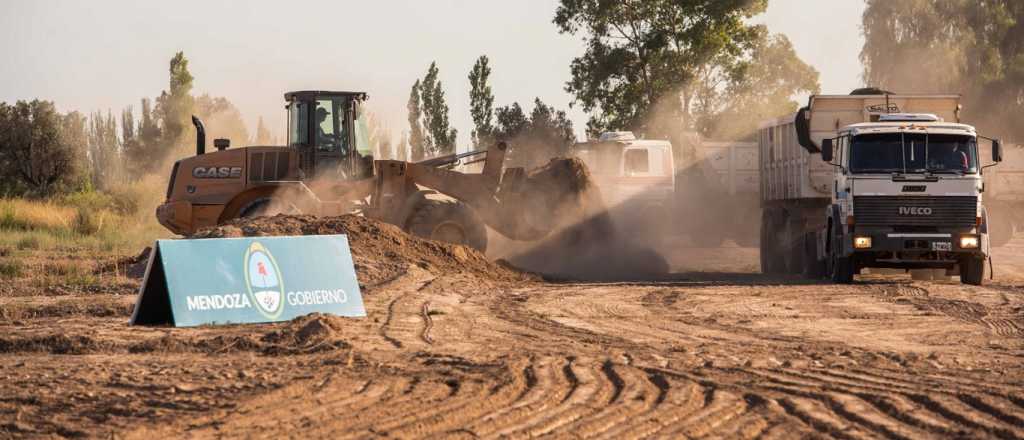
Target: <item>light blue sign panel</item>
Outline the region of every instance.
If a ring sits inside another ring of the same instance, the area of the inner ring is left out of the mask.
[[[168,324],[181,327],[209,324],[253,323],[283,321],[315,312],[354,317],[366,317],[347,237],[343,235],[324,236],[262,237],[185,240],[158,240],[151,253],[145,277],[131,320],[132,325],[153,325]]]

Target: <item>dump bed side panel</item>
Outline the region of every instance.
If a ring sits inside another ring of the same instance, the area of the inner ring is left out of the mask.
[[[758,158],[758,144],[754,142],[712,141],[706,141],[701,144],[699,154],[708,166],[718,185],[730,195],[756,195],[759,190],[758,171],[759,167]]]

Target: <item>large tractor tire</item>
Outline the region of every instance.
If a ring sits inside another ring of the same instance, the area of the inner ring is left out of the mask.
[[[416,207],[406,224],[406,230],[417,236],[432,240],[465,245],[476,249],[485,253],[487,246],[487,238],[486,227],[475,212],[468,206],[460,202],[452,201],[426,199]]]
[[[251,218],[269,216],[280,214],[297,215],[302,213],[295,204],[275,197],[263,197],[251,201],[240,209],[238,213],[238,218]]]

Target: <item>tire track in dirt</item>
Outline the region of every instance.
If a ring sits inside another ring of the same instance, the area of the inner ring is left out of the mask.
[[[921,283],[906,284],[898,283],[880,285],[880,294],[888,301],[913,305],[919,309],[937,312],[958,320],[980,326],[1001,337],[1011,337],[1024,336],[1024,316],[1011,317],[993,316],[997,313],[992,309],[980,303],[965,300],[944,298],[933,295],[931,291]],[[998,292],[1001,290],[983,286],[974,289]],[[947,287],[943,285],[933,285],[932,287]]]
[[[409,324],[409,316],[420,317],[420,309],[413,305],[416,294],[426,289],[434,282],[435,278],[421,269],[410,272],[389,284],[378,290],[382,292],[396,292],[387,303],[385,319],[383,323],[379,328],[379,335],[395,348],[400,349],[406,344],[421,338],[421,332],[417,332],[413,325]]]
[[[432,319],[430,315],[430,301],[425,301],[421,307],[421,316],[424,323],[424,326],[420,334],[422,340],[428,344],[433,344],[434,342],[430,334],[433,327],[433,323]]]

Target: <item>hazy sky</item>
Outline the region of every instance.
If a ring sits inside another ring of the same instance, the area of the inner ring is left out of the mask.
[[[562,90],[570,75],[568,62],[584,50],[578,38],[559,34],[551,22],[558,0],[303,1],[299,2],[266,1],[0,0],[0,101],[39,98],[55,101],[62,110],[112,110],[116,113],[144,97],[154,97],[168,85],[168,61],[177,50],[184,50],[195,78],[195,92],[227,97],[241,109],[251,132],[259,115],[279,134],[283,133],[282,93],[293,89],[338,89],[368,91],[372,110],[383,117],[396,133],[405,128],[405,104],[412,84],[436,59],[451,110],[450,119],[459,130],[459,145],[466,146],[472,123],[468,111],[468,72],[479,55],[486,54],[491,58],[493,89],[498,106],[517,101],[529,111],[534,97],[565,110],[572,98]],[[862,42],[859,26],[863,0],[770,0],[769,12],[755,20],[767,24],[772,32],[787,34],[801,57],[821,72],[822,92],[845,93],[861,84],[858,55]],[[585,125],[586,116],[578,108],[568,110],[579,133]]]

